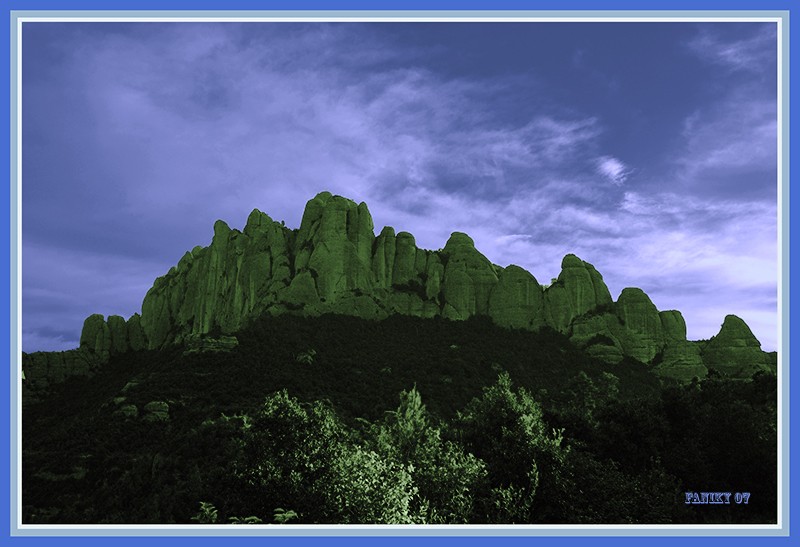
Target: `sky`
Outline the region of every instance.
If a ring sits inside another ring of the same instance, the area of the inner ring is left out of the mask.
[[[766,351],[777,349],[777,36],[775,23],[101,23],[27,23],[22,30],[22,341],[24,352],[77,348],[83,320],[92,313],[128,316],[140,311],[145,292],[190,248],[210,243],[216,218],[240,230],[254,207],[297,229],[306,202],[323,189],[369,204],[377,233],[385,225],[413,233],[420,248],[442,249],[452,231],[467,232],[493,264],[523,266],[544,285],[559,274],[562,256],[572,252],[600,270],[615,300],[624,287],[641,287],[660,310],[679,309],[686,320],[689,339],[706,339],[717,333],[727,313],[745,319]]]

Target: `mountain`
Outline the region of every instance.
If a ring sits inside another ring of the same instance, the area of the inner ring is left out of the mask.
[[[732,377],[749,377],[757,371],[775,369],[774,356],[765,353],[745,322],[732,315],[726,317],[718,335],[706,342],[687,341],[685,321],[678,310],[659,311],[642,289],[626,287],[614,301],[600,273],[592,265],[571,254],[564,257],[558,278],[550,285],[541,285],[531,273],[515,265],[500,268],[478,251],[469,235],[454,231],[442,250],[418,249],[413,235],[385,226],[377,237],[367,205],[323,191],[307,203],[300,227],[293,231],[257,209],[250,214],[242,232],[218,219],[210,245],[188,251],[166,275],[157,278],[143,300],[142,313],[129,317],[92,315],[85,320],[78,349],[61,352],[38,352],[23,355],[23,379],[27,390],[40,390],[69,377],[92,374],[115,354],[183,345],[198,349],[236,344],[232,336],[259,317],[292,314],[312,317],[330,313],[375,320],[401,315],[459,321],[483,315],[501,327],[534,331],[549,327],[567,336],[579,349],[608,363],[619,363],[626,356],[651,366],[659,377],[683,382],[706,376],[710,367]]]

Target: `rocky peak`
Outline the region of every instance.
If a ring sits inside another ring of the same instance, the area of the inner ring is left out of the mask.
[[[708,345],[713,346],[753,347],[760,348],[761,344],[753,334],[750,328],[742,319],[735,315],[727,315],[724,320],[719,332]]]
[[[573,254],[567,254],[562,260],[562,268],[557,280],[544,292],[547,323],[560,332],[567,333],[573,320],[577,317],[598,307],[612,302],[610,293],[600,274],[593,265],[582,260]]]
[[[748,377],[760,370],[771,370],[771,362],[768,355],[760,350],[761,345],[745,322],[740,318],[734,315],[727,315],[724,320],[719,333],[711,339],[702,351],[702,358],[708,368],[713,368],[727,375],[738,377]]]
[[[444,270],[444,280],[443,284],[445,304],[443,314],[446,318],[455,319],[465,319],[474,315],[489,315],[489,300],[492,289],[498,281],[497,273],[491,262],[475,248],[473,240],[466,234],[459,232],[453,232],[447,242],[442,252],[448,258]]]
[[[323,191],[307,202],[299,229],[292,231],[256,208],[250,214],[242,231],[230,228],[222,219],[215,222],[210,245],[189,251],[164,276],[157,278],[143,300],[141,316],[135,313],[127,322],[121,317],[96,314],[86,318],[78,350],[51,358],[43,354],[27,359],[31,377],[42,379],[86,372],[117,353],[182,343],[212,332],[233,335],[250,319],[263,314],[299,313],[305,315],[341,313],[375,320],[398,314],[461,320],[477,315],[487,316],[501,326],[534,330],[547,325],[571,337],[574,343],[601,359],[617,362],[626,356],[657,365],[656,373],[681,380],[706,374],[704,363],[734,375],[749,375],[769,360],[745,322],[734,316],[727,316],[718,335],[703,348],[702,359],[697,344],[686,341],[686,324],[678,311],[659,311],[642,289],[625,288],[615,304],[601,274],[590,264],[572,253],[564,256],[558,278],[545,290],[531,273],[513,264],[505,268],[493,264],[476,249],[473,239],[463,232],[453,232],[441,251],[418,249],[413,234],[386,226],[376,238],[368,205]]]
[[[300,283],[307,288],[309,275],[313,279],[319,298],[332,303],[343,293],[357,289],[370,291],[375,283],[371,268],[374,237],[372,218],[365,203],[358,204],[346,198],[322,192],[307,203],[295,244],[295,280],[302,275]]]

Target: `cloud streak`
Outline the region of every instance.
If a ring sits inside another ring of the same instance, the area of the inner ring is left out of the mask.
[[[697,34],[688,44],[689,49],[698,56],[727,70],[757,73],[775,68],[777,49],[777,23],[766,25],[752,26],[736,33],[731,37],[727,37],[716,31],[700,27]]]

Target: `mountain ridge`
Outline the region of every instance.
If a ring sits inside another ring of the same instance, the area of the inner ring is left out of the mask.
[[[85,320],[77,350],[23,354],[23,375],[28,386],[36,389],[70,376],[89,374],[115,354],[187,343],[194,338],[234,334],[249,321],[262,315],[300,314],[310,316],[332,313],[377,320],[396,314],[456,320],[485,315],[501,327],[534,330],[549,327],[565,335],[592,356],[614,364],[627,355],[652,366],[658,376],[680,381],[706,377],[709,367],[736,377],[748,377],[758,370],[771,370],[774,365],[746,324],[736,316],[727,316],[717,336],[707,343],[687,341],[685,322],[679,310],[658,310],[644,291],[631,287],[623,289],[615,302],[595,266],[570,253],[563,258],[558,278],[550,285],[541,285],[533,274],[515,264],[500,268],[479,252],[468,234],[453,232],[442,250],[418,249],[413,234],[386,227],[376,236],[368,205],[323,191],[307,202],[299,229],[292,230],[254,208],[242,230],[232,229],[222,220],[215,221],[211,245],[190,250],[165,275],[157,278],[143,299],[142,312],[128,318],[93,314]]]

